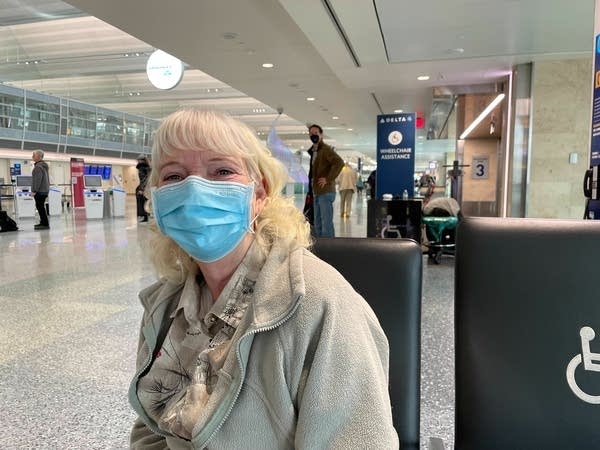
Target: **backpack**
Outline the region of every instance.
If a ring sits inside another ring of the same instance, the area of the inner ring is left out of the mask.
[[[0,232],[3,232],[14,231],[18,230],[18,227],[16,223],[12,218],[8,216],[7,212],[5,211],[0,210]]]

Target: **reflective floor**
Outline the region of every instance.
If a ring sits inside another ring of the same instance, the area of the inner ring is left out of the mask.
[[[0,342],[0,415],[3,431],[0,435],[0,449],[128,449],[128,434],[134,415],[127,402],[127,388],[134,370],[138,331],[142,310],[137,298],[137,292],[155,279],[146,255],[148,232],[147,224],[138,224],[135,215],[135,199],[127,199],[126,217],[86,221],[83,209],[78,209],[50,217],[51,230],[34,231],[35,218],[19,219],[19,231],[0,234]],[[452,449],[453,427],[454,364],[453,337],[453,260],[445,257],[440,265],[430,265],[425,257],[422,317],[422,386],[421,431],[423,449],[430,436],[441,437]],[[335,202],[334,223],[337,236],[366,237],[366,197],[355,197],[351,217],[345,220],[339,216],[339,195]],[[12,214],[12,204],[1,205]],[[298,196],[296,203],[301,206],[303,199]]]

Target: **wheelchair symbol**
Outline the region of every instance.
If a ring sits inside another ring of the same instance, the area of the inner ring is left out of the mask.
[[[387,214],[385,223],[381,231],[381,238],[386,238],[386,234],[390,233],[388,234],[394,233],[396,234],[396,238],[400,238],[402,237],[397,225],[392,225],[391,222],[392,216]]]
[[[575,378],[575,371],[581,362],[583,361],[584,370],[600,372],[600,354],[590,352],[590,342],[595,338],[595,332],[591,327],[585,326],[580,331],[582,353],[572,358],[567,367],[566,372],[566,376],[568,384],[571,389],[576,396],[585,402],[593,404],[600,404],[600,395],[595,396],[585,393],[577,384]]]

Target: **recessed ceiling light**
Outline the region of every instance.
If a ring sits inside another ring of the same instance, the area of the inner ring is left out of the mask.
[[[422,75],[417,77],[417,80],[422,81],[426,81],[430,79],[431,78],[427,75]]]
[[[315,101],[315,98],[313,97],[307,97],[306,100],[309,101]]]
[[[394,110],[394,113],[401,113],[404,111],[401,109],[398,109]]]
[[[334,120],[338,120],[340,118],[337,116],[332,116],[333,121]]]
[[[262,66],[264,68],[273,68],[274,66],[274,64],[270,63],[263,63]]]
[[[353,131],[353,129],[351,128],[347,128],[347,131]]]

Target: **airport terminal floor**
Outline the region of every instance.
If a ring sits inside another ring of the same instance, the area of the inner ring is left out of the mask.
[[[35,218],[19,220],[19,232],[0,233],[0,340],[4,343],[0,351],[0,422],[3,428],[0,438],[0,449],[126,449],[134,414],[127,402],[127,389],[134,370],[137,339],[142,310],[137,297],[138,291],[154,281],[153,271],[146,255],[149,230],[146,224],[138,224],[135,215],[135,199],[131,195],[127,200],[126,217],[86,221],[83,209],[71,210],[50,218],[50,230],[34,231]],[[425,449],[429,437],[441,437],[450,449],[453,441],[454,359],[453,336],[453,260],[445,256],[439,265],[429,264],[425,255],[422,312],[421,415],[421,447]],[[366,197],[354,197],[352,215],[348,220],[339,217],[339,194],[336,199],[334,219],[337,236],[366,237]]]

